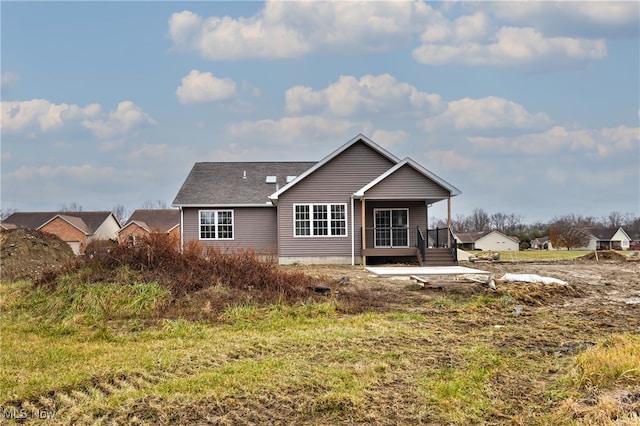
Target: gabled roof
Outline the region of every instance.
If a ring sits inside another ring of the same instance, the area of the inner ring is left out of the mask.
[[[475,232],[471,233],[455,233],[455,236],[457,240],[461,243],[473,243],[480,239],[480,238],[486,234],[486,232]]]
[[[343,145],[331,153],[300,175],[295,179],[283,187],[271,194],[269,198],[276,201],[280,195],[288,190],[333,159],[356,143],[361,142],[365,144],[393,162],[397,164],[400,160],[392,154],[390,153],[367,137],[362,134],[359,134]]]
[[[374,180],[354,193],[354,196],[359,197],[363,197],[368,190],[374,187],[403,167],[407,166],[411,167],[449,192],[451,197],[461,194],[461,191],[441,178],[431,172],[413,160],[407,157]]]
[[[133,212],[121,230],[134,223],[149,232],[155,231],[162,232],[168,232],[180,225],[180,211],[176,209],[151,209],[147,210],[141,209]]]
[[[272,206],[268,197],[286,184],[287,176],[298,176],[314,165],[316,162],[201,162],[195,164],[172,203],[174,206],[187,207],[232,206]],[[277,176],[276,183],[266,183],[266,176]]]
[[[455,233],[455,236],[458,241],[462,243],[474,243],[489,235],[493,233],[497,233],[519,244],[520,240],[516,237],[507,235],[497,230],[487,230],[482,232],[464,233]]]
[[[63,214],[58,214],[40,226],[38,229],[40,229],[56,219],[59,218],[68,223],[86,235],[89,235],[93,233],[88,227],[86,223],[80,218]]]
[[[624,229],[621,227],[612,227],[608,228],[585,228],[586,233],[591,236],[601,241],[610,241],[614,237],[616,233],[620,230],[626,235],[628,239],[631,239]]]
[[[113,213],[109,211],[83,211],[81,212],[15,212],[3,221],[3,224],[12,224],[19,228],[38,229],[58,216],[66,216],[62,218],[72,225],[89,234],[93,234]],[[80,219],[84,224],[84,231],[82,228],[83,225],[76,219]]]
[[[640,239],[640,231],[627,228],[628,229],[624,229],[625,233],[629,236],[632,241],[639,241]]]

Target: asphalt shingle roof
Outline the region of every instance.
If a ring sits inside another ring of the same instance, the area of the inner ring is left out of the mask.
[[[89,234],[93,234],[112,212],[107,211],[87,211],[85,212],[16,212],[12,214],[3,221],[3,224],[12,224],[19,228],[24,228],[37,229],[44,224],[58,215],[65,216],[67,220],[82,229]],[[80,219],[80,221],[68,218],[70,217]],[[86,227],[82,228],[82,222]]]
[[[175,206],[198,205],[265,205],[270,203],[269,196],[285,185],[287,176],[298,176],[317,163],[314,162],[201,162],[195,164],[186,179],[173,202]],[[266,176],[277,176],[277,183],[265,183]]]
[[[142,209],[138,210],[135,210],[126,222],[123,228],[134,221],[140,224],[145,224],[149,231],[155,231],[166,232],[170,230],[180,223],[180,211],[176,209],[153,209],[147,210]]]

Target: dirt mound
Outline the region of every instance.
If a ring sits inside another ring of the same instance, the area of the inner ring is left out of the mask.
[[[600,261],[602,260],[625,261],[630,259],[623,254],[615,251],[611,251],[607,250],[608,251],[601,251],[588,253],[588,254],[581,257],[578,259],[585,260],[596,260]]]
[[[58,268],[76,259],[71,247],[57,236],[35,230],[21,228],[0,233],[0,262],[3,279],[11,280],[28,279],[36,279],[42,271]]]

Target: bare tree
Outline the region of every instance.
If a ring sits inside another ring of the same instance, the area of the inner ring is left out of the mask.
[[[162,209],[167,209],[167,203],[163,200],[149,200],[147,201],[146,201],[142,204],[141,209],[149,210]]]
[[[458,213],[452,221],[452,227],[455,232],[462,233],[472,232],[472,227],[470,219]]]
[[[478,232],[483,231],[489,228],[490,224],[490,218],[487,212],[483,209],[479,208],[475,208],[472,212],[470,217],[471,223],[473,229],[471,230]]]
[[[120,224],[124,225],[126,220],[127,220],[131,213],[121,204],[116,204],[112,209],[112,211],[114,215]]]
[[[509,233],[513,233],[517,231],[522,231],[524,228],[524,217],[520,215],[514,213],[510,213],[512,214],[506,215],[506,225],[504,231]]]
[[[507,227],[507,215],[503,213],[495,213],[490,216],[490,223],[492,228],[502,231],[505,231]]]
[[[3,220],[10,216],[12,214],[16,212],[18,212],[18,210],[13,208],[9,208],[7,209],[1,209],[0,212],[0,220]]]
[[[550,226],[549,235],[551,242],[556,248],[565,247],[569,250],[573,248],[583,247],[588,245],[590,238],[584,230],[584,228],[593,224],[593,219],[571,214],[562,217],[556,218]]]
[[[83,206],[75,202],[71,202],[73,203],[67,205],[66,203],[60,204],[58,208],[58,211],[65,212],[79,212],[83,211]]]

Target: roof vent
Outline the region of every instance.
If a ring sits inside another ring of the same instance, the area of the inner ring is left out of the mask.
[[[265,184],[266,183],[277,183],[277,176],[269,175],[271,176],[266,176]]]
[[[286,177],[286,183],[289,183],[298,177],[296,176],[290,175]]]
[[[243,179],[247,179],[247,173],[245,169],[243,172]]]

